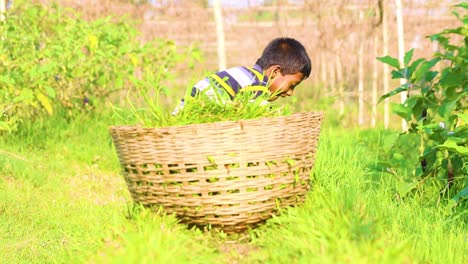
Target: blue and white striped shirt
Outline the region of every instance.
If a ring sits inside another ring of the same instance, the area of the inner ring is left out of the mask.
[[[247,87],[267,87],[268,81],[268,76],[264,76],[262,67],[256,64],[251,68],[243,66],[236,67],[215,73],[201,80],[194,85],[191,91],[191,96],[195,97],[200,92],[208,88],[205,92],[209,97],[214,96],[215,90],[212,89],[215,88],[222,93],[226,92],[232,100],[240,90]],[[177,114],[184,105],[184,99],[182,99],[179,106],[173,111],[173,115]],[[258,92],[257,96],[261,93],[262,92]]]

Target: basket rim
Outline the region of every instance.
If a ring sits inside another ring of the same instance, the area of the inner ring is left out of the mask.
[[[243,124],[256,123],[263,120],[277,120],[289,118],[294,118],[295,116],[306,115],[314,115],[320,117],[320,119],[323,119],[324,115],[323,111],[308,111],[304,112],[297,112],[287,115],[278,116],[272,117],[266,117],[247,119],[232,120],[222,121],[218,121],[206,123],[196,123],[184,125],[178,125],[155,127],[150,127],[139,124],[131,125],[114,125],[108,126],[109,130],[129,129],[152,130],[161,130],[175,128],[181,128],[179,129],[194,127],[208,127],[214,124],[236,124],[241,123]]]

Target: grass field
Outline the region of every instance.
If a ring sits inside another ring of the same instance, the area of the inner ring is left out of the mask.
[[[304,205],[284,210],[281,215],[271,219],[263,226],[248,233],[232,236],[213,231],[189,230],[172,216],[152,212],[134,205],[127,190],[107,128],[113,121],[109,116],[83,115],[68,122],[61,119],[50,119],[42,123],[29,124],[27,131],[14,136],[0,138],[0,263],[445,263],[468,263],[468,236],[465,211],[449,213],[444,205],[422,203],[422,198],[396,199],[395,192],[396,180],[387,174],[370,169],[376,162],[382,147],[396,133],[377,130],[347,130],[326,125],[322,131],[313,178],[313,187]]]

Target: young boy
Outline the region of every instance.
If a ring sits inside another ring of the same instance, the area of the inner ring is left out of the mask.
[[[213,88],[222,93],[227,93],[230,99],[234,98],[238,92],[247,87],[265,87],[269,94],[269,102],[273,101],[280,97],[285,97],[293,95],[295,87],[305,79],[309,77],[311,70],[311,61],[303,45],[297,40],[290,38],[276,38],[269,43],[264,50],[261,56],[257,61],[253,68],[241,66],[214,73],[195,84],[191,92],[191,96],[195,96],[199,93],[203,91],[209,96],[215,96]],[[184,104],[183,98],[180,105],[174,110],[173,114],[177,114]]]

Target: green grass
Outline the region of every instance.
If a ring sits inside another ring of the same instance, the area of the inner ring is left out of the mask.
[[[0,238],[0,263],[237,263],[467,263],[467,238],[466,213],[462,210],[447,211],[445,204],[426,204],[417,196],[403,200],[395,198],[396,180],[390,176],[370,169],[380,155],[380,148],[394,133],[375,130],[361,131],[348,131],[327,125],[322,132],[313,178],[314,185],[305,204],[285,210],[281,215],[269,220],[267,224],[246,234],[230,236],[212,231],[191,230],[178,223],[174,217],[152,212],[133,205],[120,170],[118,161],[107,130],[108,125],[113,123],[112,118],[93,115],[84,115],[68,122],[58,118],[28,125],[27,132],[14,136],[0,138]]]
[[[360,133],[348,133],[327,131],[321,142],[320,150],[316,164],[314,189],[305,205],[298,208],[290,209],[260,229],[254,243],[263,249],[258,255],[252,256],[252,260],[257,260],[261,263],[284,263],[290,261],[294,263],[460,263],[466,262],[466,225],[443,214],[441,208],[425,207],[416,199],[398,202],[394,198],[394,181],[386,175],[380,175],[368,170],[363,165],[377,153],[369,153],[363,138],[359,138]],[[366,138],[371,141],[376,138]]]

